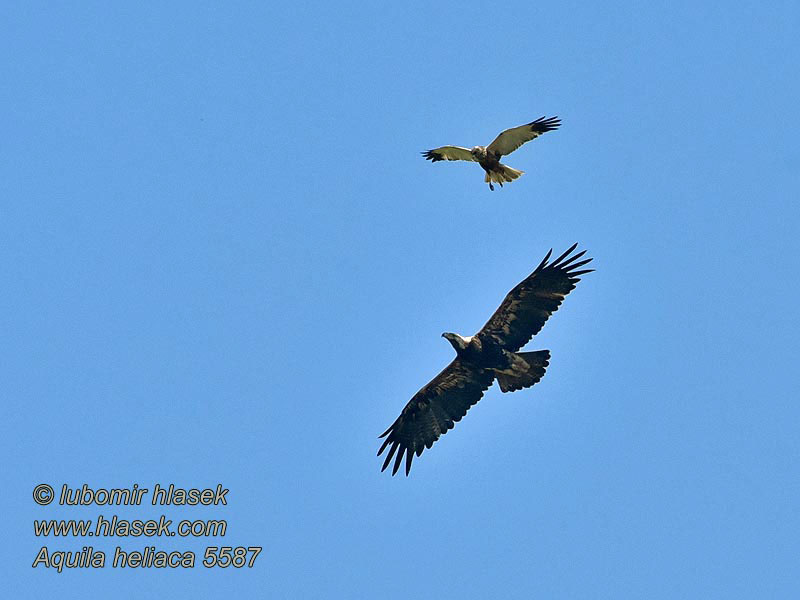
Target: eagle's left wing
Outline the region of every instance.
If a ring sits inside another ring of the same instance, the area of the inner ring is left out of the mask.
[[[463,147],[451,146],[444,146],[439,148],[425,151],[421,153],[426,159],[435,162],[445,160],[452,161],[459,160],[476,162],[476,160],[469,149]]]
[[[591,258],[575,262],[585,254],[585,250],[568,257],[577,246],[575,244],[551,263],[547,262],[551,255],[552,249],[537,268],[530,275],[511,290],[490,319],[477,334],[481,338],[491,337],[493,341],[509,351],[516,352],[541,330],[550,315],[556,311],[565,297],[576,286],[580,276],[594,269],[576,270],[592,260]]]
[[[506,130],[499,134],[493,142],[487,147],[487,151],[492,152],[499,157],[503,155],[509,154],[518,148],[523,144],[538,137],[543,133],[556,129],[560,126],[561,120],[557,117],[548,118],[542,117],[532,122],[518,127]]]
[[[482,396],[486,389],[490,387],[494,379],[494,373],[473,367],[456,358],[440,373],[417,393],[405,407],[398,418],[380,437],[386,437],[378,452],[379,457],[389,445],[390,447],[381,471],[386,469],[396,452],[397,454],[391,474],[396,474],[405,453],[405,472],[409,474],[414,454],[420,456],[425,448],[430,448],[436,440],[454,426]]]

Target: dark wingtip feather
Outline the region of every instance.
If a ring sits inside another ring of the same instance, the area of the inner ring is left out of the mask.
[[[542,133],[557,129],[561,124],[560,118],[556,116],[547,118],[548,117],[543,116],[531,123],[531,131]]]
[[[587,252],[586,250],[582,250],[582,251],[570,257],[561,264],[562,269],[563,268],[567,267],[571,263],[582,257]]]
[[[395,441],[393,445],[390,449],[387,455],[382,467],[381,472],[385,471],[389,464],[396,451],[399,446],[399,442]]]
[[[570,272],[577,268],[578,268],[592,261],[594,259],[590,258],[589,258],[578,262],[571,265],[566,269],[564,269],[568,272]],[[563,267],[566,265],[560,265]]]
[[[409,475],[412,462],[414,456],[414,452],[409,448],[406,454],[406,458],[405,473],[407,477]]]
[[[567,256],[577,247],[578,243],[576,242],[560,256],[552,262],[550,266],[554,268],[561,265],[558,264]]]
[[[400,448],[400,452],[398,452],[396,458],[392,471],[392,477],[396,474],[402,461],[403,454],[408,450],[405,446]]]
[[[376,456],[380,456],[384,450],[391,440],[391,438],[386,438],[386,439],[381,446]]]
[[[426,160],[430,160],[433,162],[441,161],[445,159],[439,154],[438,154],[433,150],[427,150],[420,153],[425,157]]]
[[[586,254],[587,250],[582,250],[574,255],[568,256],[577,248],[578,244],[577,242],[554,260],[549,263],[547,261],[552,253],[552,248],[545,258],[539,265],[533,273],[539,272],[545,269],[551,270],[558,270],[572,277],[579,274],[574,270],[592,261],[592,257],[577,261]],[[591,271],[583,271],[580,273],[592,272]]]
[[[536,268],[534,271],[538,271],[542,269],[546,265],[548,260],[552,253],[552,247],[548,252],[544,258]]]

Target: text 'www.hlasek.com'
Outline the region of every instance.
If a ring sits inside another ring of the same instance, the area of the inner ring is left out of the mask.
[[[193,550],[161,549],[152,544],[133,548],[117,546],[111,552],[86,545],[68,550],[56,549],[46,546],[40,548],[32,563],[33,568],[44,567],[61,572],[65,569],[120,568],[194,568],[198,563],[207,568],[253,568],[262,546],[206,546],[200,561]],[[134,484],[131,488],[93,489],[86,484],[71,489],[66,483],[57,490],[44,482],[33,489],[33,498],[37,505],[46,506],[55,503],[60,506],[76,507],[95,506],[107,508],[149,505],[154,507],[227,506],[228,489],[219,484],[215,488],[199,489],[184,489],[171,484],[164,486],[157,483],[150,489]],[[229,523],[222,519],[183,519],[176,522],[164,514],[152,519],[126,519],[116,514],[100,513],[93,519],[34,519],[34,535],[38,537],[161,538],[225,537]]]

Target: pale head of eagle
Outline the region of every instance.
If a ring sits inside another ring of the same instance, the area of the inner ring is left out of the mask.
[[[471,341],[473,336],[463,337],[455,333],[446,332],[441,335],[450,342],[457,352],[465,350]]]

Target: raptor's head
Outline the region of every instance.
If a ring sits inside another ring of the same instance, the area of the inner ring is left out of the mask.
[[[455,333],[446,332],[441,335],[450,342],[457,352],[461,350],[465,350],[471,339],[472,338],[465,338]]]
[[[480,160],[486,157],[486,148],[481,146],[474,146],[470,151],[473,157]]]

